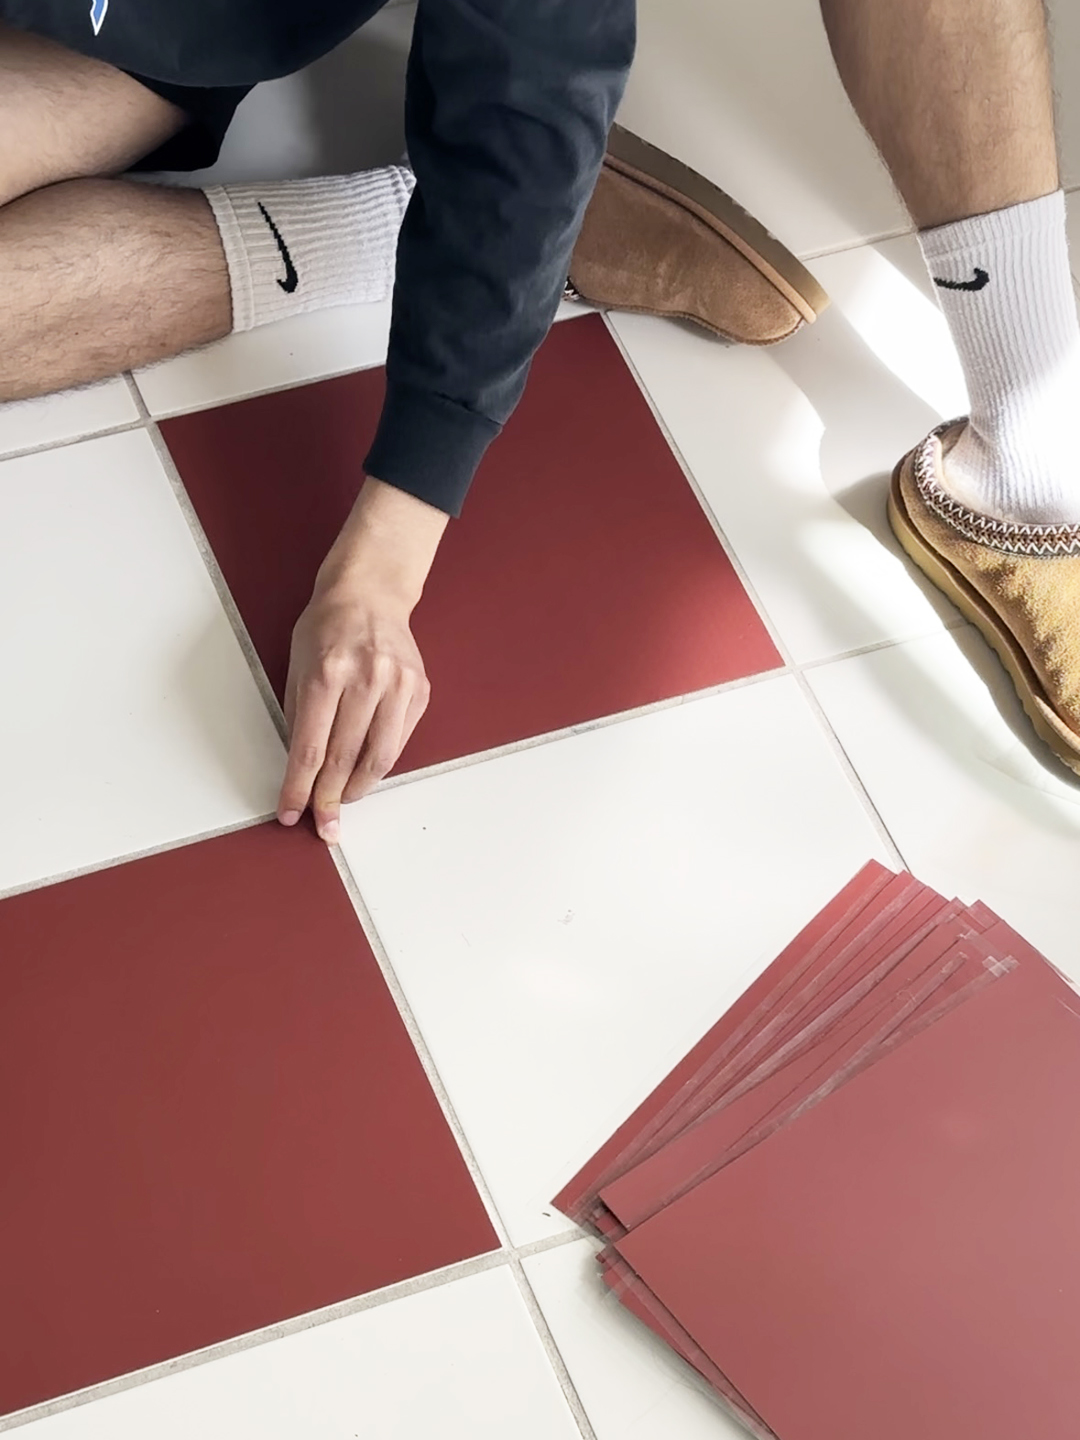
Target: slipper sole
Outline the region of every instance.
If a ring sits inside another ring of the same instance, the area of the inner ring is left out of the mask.
[[[793,305],[807,323],[812,323],[829,304],[829,296],[805,266],[770,232],[721,189],[688,166],[616,124],[610,133],[605,163],[643,184],[651,182],[652,188],[694,214],[727,240]]]
[[[888,500],[888,516],[891,527],[906,554],[976,628],[995,652],[1008,673],[1027,716],[1040,738],[1066,766],[1080,775],[1080,737],[1057,714],[1023,649],[1004,621],[985,599],[947,559],[929,545],[910,517],[900,487],[900,475],[905,461],[901,461],[894,470]]]

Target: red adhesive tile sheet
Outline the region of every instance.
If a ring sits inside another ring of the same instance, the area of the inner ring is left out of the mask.
[[[712,1388],[737,1416],[745,1428],[759,1440],[775,1440],[771,1432],[727,1378],[672,1315],[643,1284],[626,1263],[614,1251],[608,1250],[599,1256],[603,1281],[626,1309],[649,1327],[654,1333],[700,1373]]]
[[[525,398],[482,466],[460,521],[451,524],[413,622],[432,685],[432,703],[397,767],[400,773],[777,667],[780,658],[599,316],[556,325],[536,358]],[[382,401],[383,372],[369,371],[162,422],[162,432],[278,696],[283,693],[292,625],[309,597],[315,572],[353,502]]]
[[[796,984],[810,962],[869,907],[873,906],[895,877],[877,862],[870,862],[804,928],[705,1035],[661,1084],[651,1093],[555,1198],[554,1205],[580,1223],[588,1222],[600,1190],[645,1154],[650,1140],[708,1078],[764,1022],[773,1006]]]
[[[925,927],[928,908],[943,909],[944,903],[936,895],[928,907],[925,889],[903,874],[881,892],[880,901],[871,914],[863,916],[817,956],[801,977],[800,987],[784,999],[755,1034],[708,1081],[700,1086],[658,1138],[666,1140],[728,1098],[738,1096],[751,1082],[750,1076],[767,1074],[842,1019],[849,1009],[888,975],[890,964],[900,959],[904,945]]]
[[[780,978],[755,1010],[753,1022],[742,1023],[680,1088],[662,1112],[653,1114],[609,1173],[611,1179],[659,1150],[716,1107],[737,1096],[752,1083],[750,1077],[771,1073],[840,1019],[888,968],[890,953],[896,961],[904,951],[896,948],[899,941],[910,941],[927,928],[929,915],[944,911],[945,901],[907,874],[888,876],[881,888],[868,891],[865,903],[852,908],[805,952],[798,938],[761,977],[767,983],[776,968]],[[614,1234],[603,1212],[603,1201],[595,1198],[581,1216],[609,1239]],[[844,992],[843,981],[852,974],[860,978],[860,986]]]
[[[617,1243],[620,1254],[781,1440],[933,1440],[965,1435],[1004,1440],[1031,1434],[1046,1440],[1073,1440],[1080,1403],[1076,1316],[1080,1311],[1080,1250],[1075,1237],[1080,1168],[1080,998],[1044,963],[1023,963],[969,999]]]
[[[497,1240],[328,854],[312,834],[260,826],[0,902],[0,1412],[6,1412],[496,1248]]]
[[[960,920],[942,926],[909,952],[890,974],[889,983],[865,994],[839,1025],[818,1033],[812,1042],[775,1069],[767,1062],[733,1100],[723,1103],[602,1191],[602,1199],[625,1228],[636,1226],[702,1181],[859,1072],[889,1050],[889,1042],[918,1034],[928,1015],[938,1019],[945,996],[965,997],[974,981],[994,979],[994,972],[986,969],[981,956],[964,942],[968,922]]]

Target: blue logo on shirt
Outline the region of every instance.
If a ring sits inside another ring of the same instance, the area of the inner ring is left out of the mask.
[[[109,4],[109,0],[92,0],[90,12],[91,22],[95,36],[99,34],[105,19]]]

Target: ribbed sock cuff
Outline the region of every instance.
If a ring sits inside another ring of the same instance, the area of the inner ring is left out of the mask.
[[[392,294],[398,232],[415,183],[411,172],[398,165],[352,175],[250,185],[211,186],[205,192],[219,228],[230,276],[234,331],[243,331],[291,315],[342,304],[379,302]]]
[[[919,240],[964,370],[970,401],[970,425],[950,455],[945,478],[956,497],[977,511],[1005,520],[1050,523],[1080,518],[1080,472],[1076,471],[1073,415],[1080,398],[1080,331],[1068,252],[1064,195],[1059,191],[1041,198],[923,232]]]

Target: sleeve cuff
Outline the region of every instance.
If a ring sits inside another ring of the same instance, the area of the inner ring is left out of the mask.
[[[368,474],[416,497],[456,518],[461,512],[465,496],[487,447],[502,428],[495,422],[437,394],[389,380],[379,425],[371,448],[364,462]]]

